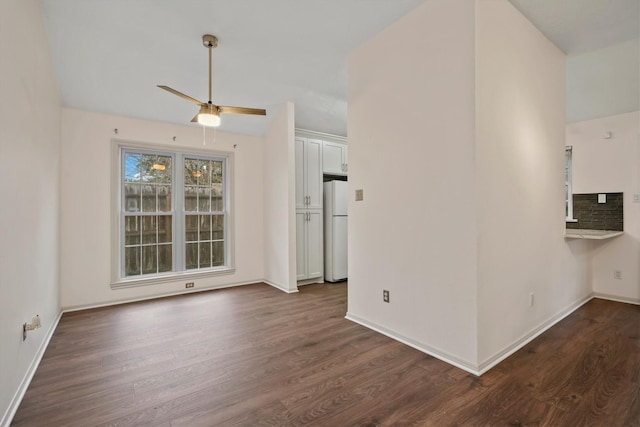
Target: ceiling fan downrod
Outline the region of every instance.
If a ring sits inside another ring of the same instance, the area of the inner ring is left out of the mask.
[[[208,103],[212,105],[212,49],[218,46],[218,38],[212,35],[206,34],[203,37],[203,45],[207,48],[209,52],[209,73],[208,77],[209,79],[208,83],[209,87],[208,96]]]

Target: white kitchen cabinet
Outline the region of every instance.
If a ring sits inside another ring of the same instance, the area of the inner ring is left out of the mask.
[[[318,140],[303,138],[295,138],[295,155],[296,209],[322,209],[322,141]]]
[[[296,251],[297,281],[323,277],[323,243],[322,224],[323,216],[321,210],[305,210],[296,212]]]
[[[348,170],[347,155],[347,145],[339,143],[327,141],[323,141],[323,173],[331,175],[347,175]]]

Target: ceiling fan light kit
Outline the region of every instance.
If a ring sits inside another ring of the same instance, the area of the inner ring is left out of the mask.
[[[199,112],[196,117],[197,122],[203,126],[212,127],[216,127],[220,125],[221,121],[218,111],[211,105],[203,106],[201,107]]]
[[[212,35],[206,34],[202,38],[203,45],[208,49],[209,57],[209,67],[208,82],[209,94],[208,102],[204,103],[167,86],[161,85],[156,86],[199,106],[200,110],[191,121],[201,124],[208,127],[218,127],[221,123],[220,114],[239,114],[266,115],[266,110],[253,108],[225,106],[219,106],[212,103],[212,49],[218,46],[218,38]]]

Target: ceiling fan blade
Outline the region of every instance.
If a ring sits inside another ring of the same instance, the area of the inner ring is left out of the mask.
[[[218,109],[220,113],[231,114],[243,114],[262,115],[266,115],[266,109],[248,108],[243,107],[223,106],[219,106]]]
[[[156,86],[160,88],[167,91],[184,99],[199,106],[203,104],[205,104],[193,98],[178,91],[167,86],[162,85],[158,85]]]

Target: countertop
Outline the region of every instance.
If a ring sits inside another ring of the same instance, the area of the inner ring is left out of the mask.
[[[619,236],[624,234],[624,231],[602,230],[580,229],[566,229],[565,234],[565,239],[591,239],[600,240],[607,239]]]

